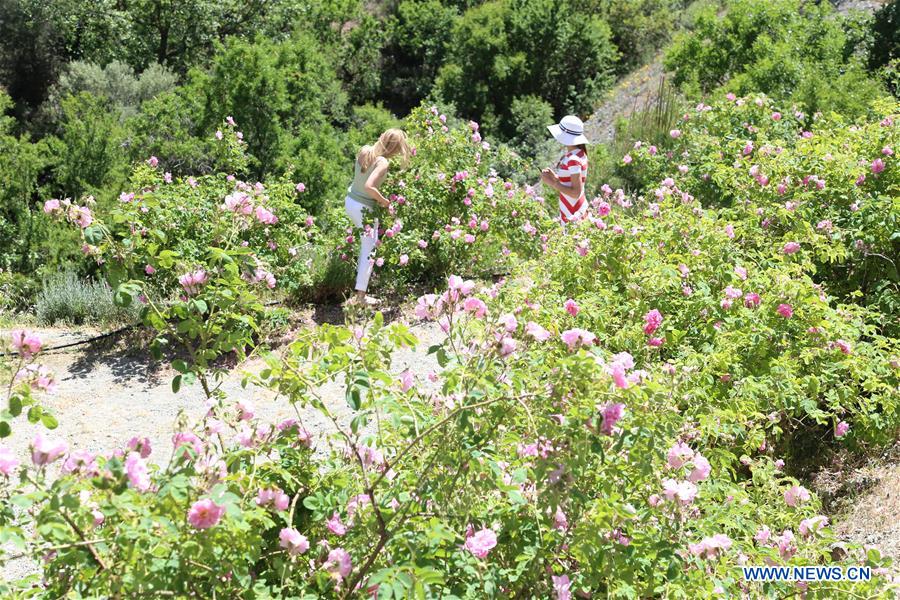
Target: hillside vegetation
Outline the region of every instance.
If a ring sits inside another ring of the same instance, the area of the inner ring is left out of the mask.
[[[28,311],[37,265],[66,265],[106,281],[120,311],[138,315],[154,358],[172,363],[172,393],[192,384],[203,389],[206,414],[177,424],[171,460],[161,465],[136,422],[132,441],[97,455],[55,436],[56,419],[41,401],[58,383],[41,362],[42,341],[27,328],[13,332],[4,364],[7,406],[0,416],[0,436],[17,436],[23,419],[46,426],[24,457],[0,444],[0,542],[35,561],[39,574],[0,585],[9,597],[462,598],[697,598],[724,597],[893,598],[897,591],[897,568],[875,548],[840,541],[806,481],[811,466],[838,451],[862,456],[894,444],[900,432],[900,103],[890,94],[897,55],[880,52],[896,3],[867,19],[838,16],[825,5],[789,0],[690,6],[665,58],[675,86],[606,146],[590,148],[594,170],[588,218],[561,228],[554,193],[528,184],[542,144],[512,125],[538,127],[570,110],[590,110],[597,94],[672,31],[664,27],[649,40],[624,34],[652,32],[677,5],[651,2],[567,7],[596,14],[582,40],[585,86],[576,99],[547,69],[561,64],[552,44],[576,33],[552,20],[561,7],[541,0],[446,5],[432,1],[385,6],[379,15],[311,5],[299,30],[293,4],[228,6],[180,4],[163,39],[138,28],[154,22],[147,15],[76,38],[99,57],[165,63],[133,77],[135,98],[171,76],[170,89],[131,105],[96,92],[14,91],[3,127],[17,165],[1,172],[18,184],[8,264],[29,264],[3,284],[21,289],[17,306]],[[349,287],[357,241],[337,202],[350,171],[339,164],[386,125],[400,122],[416,151],[408,169],[391,169],[374,285],[388,296],[413,295],[415,318],[436,322],[447,337],[427,350],[441,367],[425,376],[390,372],[392,352],[417,345],[408,324],[362,307],[347,308],[347,323],[304,329],[278,349],[262,342],[283,315],[268,302],[340,296]],[[270,424],[222,391],[228,364],[253,354],[266,364],[245,378],[297,406],[297,418]],[[870,581],[752,582],[741,565],[870,567]],[[389,76],[346,56],[410,61],[390,77],[427,77],[413,86],[366,79]],[[67,65],[68,81],[105,81],[122,66]],[[329,383],[342,389],[353,417],[346,425],[332,414],[320,391]],[[62,129],[35,142],[23,132],[50,123],[57,98]],[[337,433],[308,430],[300,409],[320,411]],[[365,103],[381,93],[402,120]],[[416,23],[418,36],[390,37],[402,23]],[[492,84],[519,101],[498,107]],[[63,180],[81,188],[43,196]],[[800,39],[818,50],[790,50]],[[547,24],[546,38],[526,33]]]

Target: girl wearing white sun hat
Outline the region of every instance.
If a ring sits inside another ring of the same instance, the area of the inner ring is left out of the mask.
[[[557,124],[548,126],[549,131],[558,142],[564,146],[563,152],[554,170],[545,168],[541,174],[541,182],[559,192],[559,203],[560,217],[563,223],[581,219],[586,215],[585,185],[588,167],[587,145],[588,141],[584,134],[584,124],[577,116],[567,115]]]

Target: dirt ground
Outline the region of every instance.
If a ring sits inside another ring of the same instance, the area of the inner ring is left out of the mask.
[[[900,576],[900,441],[877,456],[858,457],[836,456],[829,466],[820,470],[813,479],[812,487],[822,499],[827,512],[832,519],[834,532],[845,540],[878,548],[882,554],[891,557],[894,563],[892,571]]]

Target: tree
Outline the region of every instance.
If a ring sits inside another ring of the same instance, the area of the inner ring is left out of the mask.
[[[107,98],[97,97],[85,91],[68,97],[61,102],[62,117],[58,127],[57,135],[48,139],[53,162],[52,168],[54,176],[53,192],[58,195],[76,198],[85,193],[97,193],[114,182],[124,180],[127,159],[121,148],[126,136],[118,115]]]
[[[444,61],[458,11],[453,6],[446,6],[438,0],[403,0],[387,22],[388,38],[383,51],[385,64],[381,74],[382,96],[390,107],[398,113],[406,113],[421,102],[431,91],[439,69]]]
[[[448,62],[439,73],[438,86],[444,98],[454,103],[464,116],[482,120],[487,128],[495,129],[505,136],[514,134],[514,125],[510,119],[509,99],[521,95],[534,95],[550,103],[557,118],[566,113],[586,114],[591,112],[601,93],[611,85],[617,56],[608,25],[601,18],[584,15],[576,19],[563,16],[577,14],[569,0],[495,0],[467,11],[454,29]]]

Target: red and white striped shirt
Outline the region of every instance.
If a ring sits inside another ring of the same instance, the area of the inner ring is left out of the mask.
[[[584,185],[586,181],[588,166],[588,156],[582,149],[575,149],[565,154],[557,164],[557,175],[562,185],[570,185],[573,177],[581,177],[582,185],[582,191],[580,197],[576,198],[560,191],[559,202],[560,216],[563,222],[567,222],[584,218],[587,204],[585,196]]]

